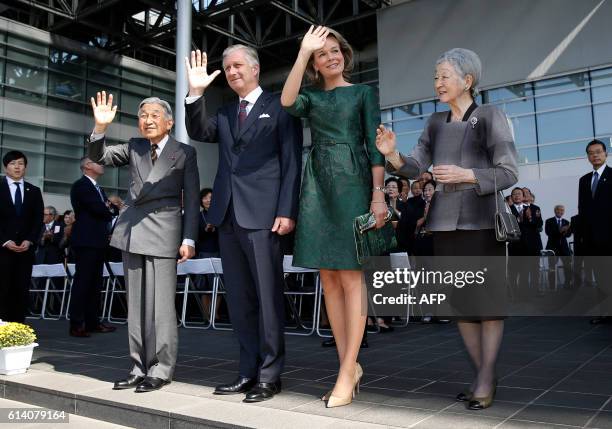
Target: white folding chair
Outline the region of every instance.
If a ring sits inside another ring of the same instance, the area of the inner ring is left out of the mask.
[[[111,282],[110,298],[108,307],[107,320],[112,323],[118,323],[123,324],[127,323],[127,292],[125,287],[124,274],[123,262],[109,262],[108,266]],[[123,301],[119,301],[125,311],[126,318],[112,318],[112,311],[114,302],[122,296],[124,296]]]
[[[194,295],[198,298],[203,295],[210,294],[212,299],[214,292],[214,286],[215,280],[213,280],[213,287],[211,291],[199,290],[189,287],[195,284],[196,279],[192,276],[198,276],[211,275],[216,279],[215,271],[211,258],[204,259],[190,259],[178,265],[177,270],[177,275],[181,276],[185,276],[184,288],[182,292],[183,296],[181,317],[180,319],[182,326],[186,328],[205,329],[209,328],[212,323],[211,321],[213,316],[212,305],[209,311],[209,319],[208,323],[204,322],[187,322],[186,318],[187,314],[187,307],[189,294]],[[200,299],[195,299],[204,319],[206,312]]]
[[[553,250],[544,249],[540,250],[539,269],[539,279],[538,291],[541,293],[548,289],[548,277],[551,272],[554,276],[554,290],[557,291],[558,279],[556,264],[555,253]],[[550,263],[552,260],[552,264]]]
[[[64,264],[40,264],[33,266],[32,275],[32,288],[28,291],[32,294],[42,295],[41,309],[40,314],[34,314],[29,318],[39,318],[51,320],[57,320],[61,317],[66,295],[68,279]],[[53,314],[46,308],[50,302],[50,298],[55,295],[60,295],[59,314]],[[63,279],[62,286],[58,287],[52,279]],[[39,288],[37,283],[44,279],[44,288]]]
[[[68,298],[66,304],[64,315],[65,315],[66,320],[70,320],[69,311],[71,299],[72,289],[76,272],[76,267],[74,263],[68,263],[66,264],[68,279]]]
[[[283,267],[284,274],[286,279],[288,275],[295,274],[301,279],[300,286],[301,290],[295,291],[290,290],[286,287],[284,293],[296,322],[296,328],[286,328],[296,330],[285,333],[289,335],[307,336],[311,335],[315,332],[317,324],[316,320],[319,312],[317,305],[320,305],[319,295],[320,291],[320,278],[318,269],[305,268],[293,266],[293,255],[284,255]],[[304,296],[313,296],[312,326],[309,328],[302,322],[301,317],[302,302]],[[304,287],[304,273],[315,273],[315,285],[313,290],[306,290]],[[299,309],[296,305],[296,301],[293,300],[299,297]],[[306,330],[300,332],[299,329]]]
[[[224,295],[225,293],[223,282],[221,278],[223,274],[223,268],[222,263],[220,258],[210,258],[215,273],[215,277],[213,285],[213,290],[210,316],[212,328],[216,330],[232,330],[231,324],[220,324],[215,321],[216,313],[216,308],[220,295]]]
[[[398,268],[402,269],[404,268],[411,269],[410,261],[407,252],[401,252],[399,253],[391,253],[390,258],[391,268],[394,269]],[[411,313],[411,304],[409,303],[406,307],[406,319],[401,326],[404,327],[408,326]],[[411,295],[412,289],[408,288],[407,294]]]

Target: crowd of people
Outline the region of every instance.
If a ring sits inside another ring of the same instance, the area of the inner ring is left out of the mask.
[[[505,114],[496,106],[475,104],[482,68],[478,54],[458,47],[442,54],[434,66],[434,91],[451,110],[432,114],[411,154],[398,153],[395,133],[383,126],[374,88],[349,82],[354,59],[352,48],[340,33],[325,27],[311,27],[304,37],[280,97],[261,89],[258,52],[244,45],[232,45],[223,52],[223,69],[208,73],[206,52],[195,50],[185,59],[189,91],[185,100],[187,133],[194,141],[219,144],[219,160],[214,186],[200,191],[196,147],[177,142],[170,134],[174,121],[170,104],[156,97],[145,98],[138,107],[139,137],[122,144],[107,146],[105,136],[117,113],[112,94],[101,91],[91,101],[95,126],[87,142],[88,155],[81,160],[82,177],[72,187],[71,200],[74,211],[57,220],[57,210],[43,206],[40,190],[24,180],[28,157],[15,150],[3,156],[6,178],[2,183],[0,214],[3,277],[0,289],[0,318],[23,321],[32,262],[75,261],[76,269],[70,308],[70,335],[81,337],[114,329],[99,322],[98,303],[102,269],[109,244],[123,261],[127,291],[128,342],[132,367],[127,377],[114,383],[114,388],[151,392],[171,382],[179,349],[175,303],[177,265],[192,257],[222,257],[227,308],[241,350],[237,378],[215,387],[215,395],[244,394],[244,402],[266,401],[280,392],[285,357],[284,324],[283,238],[294,233],[293,260],[296,266],[318,269],[324,292],[326,315],[332,330],[339,363],[335,385],[320,397],[329,408],[350,404],[359,390],[363,369],[357,361],[367,322],[363,275],[354,240],[353,219],[371,212],[377,228],[394,223],[399,250],[411,256],[495,256],[505,260],[506,244],[496,239],[494,219],[498,192],[509,189],[518,182],[518,165],[513,133]],[[493,403],[497,380],[495,367],[503,336],[508,286],[504,264],[492,264],[484,292],[487,299],[477,299],[469,293],[456,305],[461,311],[456,324],[476,373],[470,387],[456,396],[472,411],[487,408]],[[549,248],[569,269],[567,237],[573,233],[575,246],[589,254],[610,255],[611,231],[592,228],[597,221],[608,223],[612,210],[605,145],[596,139],[585,148],[594,170],[580,179],[579,217],[568,224],[559,205],[545,225]],[[509,244],[510,255],[537,256],[542,248],[540,232],[545,222],[528,188],[513,188],[506,205],[519,222],[522,240]],[[97,182],[106,167],[128,166],[130,183],[125,202],[107,196]],[[205,91],[222,71],[237,99],[213,112],[208,110]],[[302,172],[302,129],[299,117],[309,120],[312,144]],[[510,282],[535,280],[537,265],[516,266]],[[390,330],[390,318],[370,321]],[[595,281],[602,283],[604,273],[596,271]],[[565,278],[567,287],[573,277],[568,272]],[[302,87],[305,76],[312,85]]]

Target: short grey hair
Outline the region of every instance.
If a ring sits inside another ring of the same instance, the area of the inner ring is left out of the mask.
[[[57,211],[55,207],[53,206],[48,206],[44,207],[44,209],[49,211],[51,215],[55,218],[57,215]]]
[[[474,52],[468,49],[462,48],[454,48],[443,53],[436,61],[436,66],[442,63],[447,62],[452,65],[461,78],[465,79],[468,74],[472,76],[473,82],[470,89],[472,97],[474,98],[479,94],[478,85],[481,79],[482,71],[482,65],[479,56]]]
[[[92,160],[87,156],[85,156],[80,159],[80,168],[82,172],[85,168],[85,166]]]
[[[565,211],[565,206],[561,204],[556,205],[554,206],[554,210],[560,209],[564,209]]]
[[[163,109],[167,120],[173,120],[173,114],[171,106],[168,102],[157,97],[148,97],[141,101],[138,108],[138,115],[139,117],[142,110],[142,107],[146,104],[156,104],[160,105]]]
[[[256,65],[258,66],[260,65],[257,51],[253,48],[242,44],[236,44],[228,47],[223,51],[222,58],[222,64],[225,69],[225,60],[227,56],[238,50],[243,50],[246,59],[248,63],[252,66]]]

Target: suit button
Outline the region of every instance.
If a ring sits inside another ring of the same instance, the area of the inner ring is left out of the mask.
[[[236,170],[234,168],[232,171],[232,174],[236,174]]]

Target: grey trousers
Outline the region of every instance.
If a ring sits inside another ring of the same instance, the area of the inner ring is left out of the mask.
[[[128,302],[128,327],[130,356],[134,365],[130,373],[134,375],[155,377],[167,380],[171,379],[176,365],[178,342],[178,335],[175,302],[177,271],[176,258],[163,258],[124,252],[122,254],[124,267]]]

